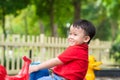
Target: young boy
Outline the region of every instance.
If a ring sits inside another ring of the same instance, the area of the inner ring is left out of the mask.
[[[88,45],[91,40],[94,36],[96,31],[95,32],[95,28],[94,25],[90,22],[86,20],[79,20],[77,21],[70,26],[70,29],[68,37],[69,47],[63,52],[58,56],[57,57],[47,61],[35,66],[31,66],[29,71],[31,72],[29,73],[33,72],[46,68],[53,68],[53,75],[47,76],[48,77],[43,77],[37,80],[83,80],[87,71],[88,65]]]

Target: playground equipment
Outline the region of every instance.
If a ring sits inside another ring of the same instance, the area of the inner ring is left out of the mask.
[[[96,61],[95,57],[91,55],[89,57],[89,62],[88,69],[87,73],[85,77],[85,80],[95,80],[95,77],[94,70],[100,70],[100,67],[99,66],[103,63],[99,61]]]
[[[6,69],[1,65],[0,66],[0,80],[29,80],[29,66],[31,62],[31,60],[25,56],[23,57],[24,63],[24,64],[21,70],[17,75],[13,76],[9,76],[7,73]]]

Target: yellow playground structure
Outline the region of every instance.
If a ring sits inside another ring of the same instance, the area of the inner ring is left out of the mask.
[[[100,67],[99,66],[103,63],[99,61],[96,61],[95,57],[91,55],[89,55],[89,62],[88,69],[87,73],[85,77],[85,80],[95,80],[95,75],[94,70],[100,70]]]

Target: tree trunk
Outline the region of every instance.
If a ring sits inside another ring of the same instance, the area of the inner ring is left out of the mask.
[[[42,21],[39,21],[40,29],[40,34],[44,34],[44,27]]]
[[[26,37],[29,33],[28,32],[28,27],[27,20],[27,16],[25,14],[23,18],[24,19],[25,31],[25,32]]]
[[[52,36],[56,37],[57,33],[56,26],[54,24],[54,0],[49,0],[50,2],[49,1],[50,6],[49,4],[50,10],[49,12],[51,13],[49,13],[50,15],[49,14],[50,18],[50,25],[52,33]]]
[[[5,11],[3,7],[2,10],[2,26],[4,37],[4,41],[7,37],[7,34],[5,28]],[[5,61],[5,51],[6,49],[4,45],[3,47],[3,56],[2,56]],[[4,60],[3,65],[5,62]]]
[[[81,5],[81,0],[72,0],[73,5],[74,9],[74,22],[79,19],[80,19],[80,15]]]
[[[7,35],[5,28],[5,11],[3,7],[2,10],[2,25],[3,33],[6,39]]]
[[[112,41],[114,41],[116,37],[118,28],[117,26],[119,25],[116,23],[114,23],[116,22],[110,19],[111,28],[112,36]]]

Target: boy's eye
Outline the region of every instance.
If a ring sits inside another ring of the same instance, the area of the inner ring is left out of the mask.
[[[69,33],[69,35],[72,35],[77,36],[77,34]]]
[[[73,34],[76,36],[77,36],[77,34]]]

